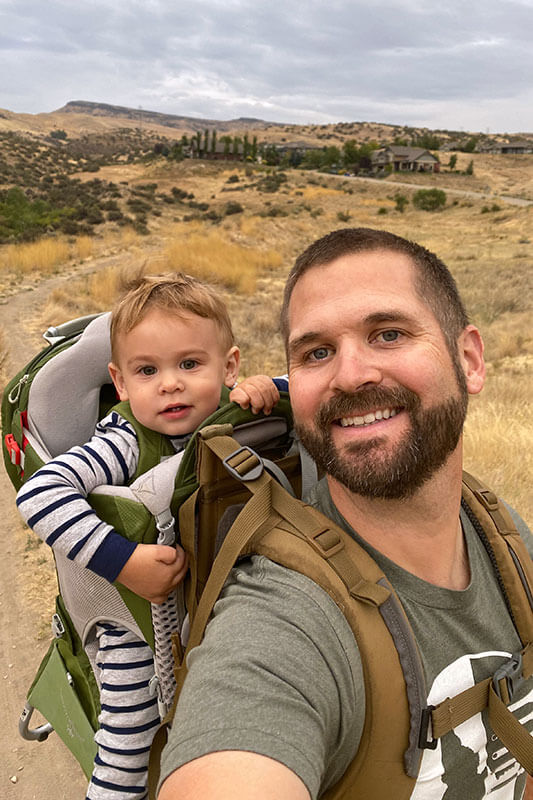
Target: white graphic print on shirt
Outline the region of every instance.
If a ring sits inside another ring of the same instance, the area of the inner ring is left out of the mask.
[[[517,777],[524,774],[524,770],[502,744],[486,726],[485,712],[466,721],[438,742],[436,750],[425,750],[416,786],[411,800],[466,800],[460,774],[478,774],[478,783],[474,793],[470,792],[467,800],[481,800],[486,797],[495,800],[515,800],[521,796],[516,783]],[[434,705],[472,686],[480,679],[479,669],[489,658],[492,672],[511,657],[509,653],[494,651],[463,656],[450,664],[436,677],[428,697],[428,704]],[[533,687],[510,706],[519,720],[531,730],[533,726]],[[447,764],[454,762],[454,774],[459,777],[458,784],[452,786],[447,784]],[[463,769],[457,770],[457,763],[463,764]]]

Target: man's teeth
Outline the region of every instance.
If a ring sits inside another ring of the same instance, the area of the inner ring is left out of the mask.
[[[339,419],[342,427],[355,426],[359,426],[371,424],[382,419],[389,419],[397,414],[397,409],[390,409],[386,408],[386,409],[379,410],[365,414],[364,416],[347,417]]]

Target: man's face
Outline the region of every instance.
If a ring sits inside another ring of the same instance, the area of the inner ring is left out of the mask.
[[[313,267],[295,284],[289,308],[289,372],[291,399],[298,431],[306,448],[328,475],[354,493],[369,497],[398,498],[410,496],[442,465],[458,445],[466,412],[468,388],[464,373],[465,361],[459,349],[453,361],[436,318],[415,291],[412,266],[408,257],[388,250],[343,256],[327,266]]]

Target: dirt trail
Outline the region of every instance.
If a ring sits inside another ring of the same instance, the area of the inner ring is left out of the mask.
[[[54,732],[44,743],[24,741],[18,734],[18,718],[24,705],[26,694],[42,657],[48,647],[49,639],[38,639],[38,622],[28,610],[24,584],[20,577],[24,572],[23,556],[26,538],[15,508],[15,493],[2,465],[0,469],[0,511],[2,519],[0,530],[0,563],[3,567],[0,588],[0,707],[4,716],[0,728],[1,767],[0,772],[0,797],[4,800],[80,800],[85,797],[86,780],[76,761]],[[42,344],[29,329],[28,323],[38,314],[50,291],[57,286],[64,285],[66,278],[65,273],[59,277],[45,280],[32,290],[12,295],[5,305],[0,305],[0,320],[10,352],[10,363],[6,374],[11,375],[29,360]],[[83,272],[94,270],[93,266],[82,268]]]

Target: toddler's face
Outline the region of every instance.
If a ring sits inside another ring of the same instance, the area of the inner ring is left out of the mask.
[[[139,422],[150,429],[169,436],[180,436],[194,431],[219,405],[221,385],[233,386],[238,374],[239,352],[236,346],[227,351],[223,348],[219,329],[214,321],[185,311],[178,317],[174,313],[154,308],[130,332],[119,334],[116,342],[117,362],[109,365],[110,373],[121,400],[129,400],[134,415]]]

